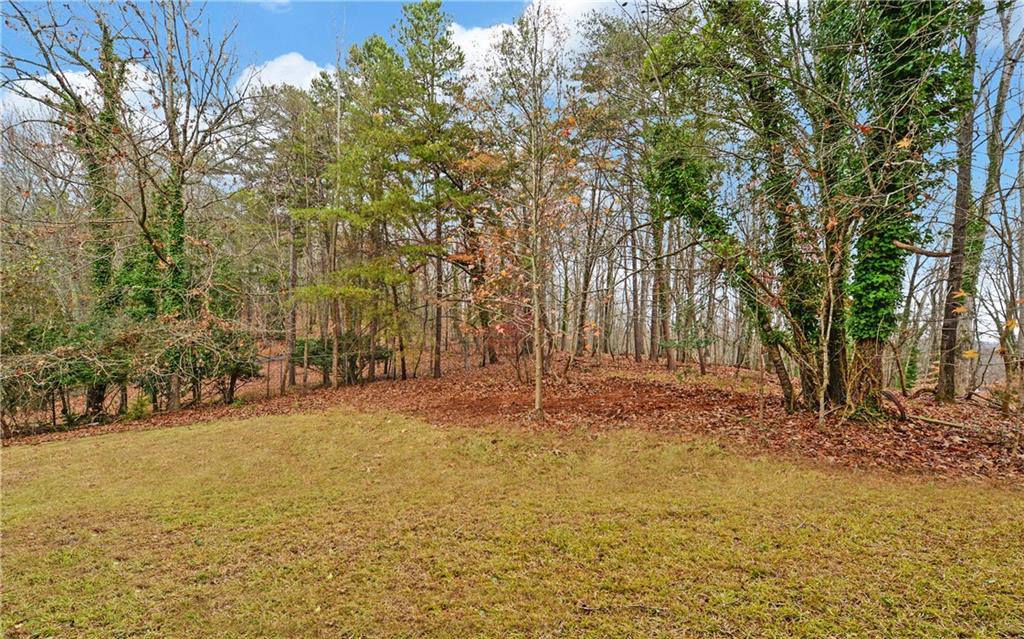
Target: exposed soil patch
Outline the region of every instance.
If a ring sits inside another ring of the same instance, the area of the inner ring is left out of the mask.
[[[629,427],[664,433],[714,437],[725,445],[753,454],[766,453],[848,467],[951,477],[979,477],[1015,481],[1024,479],[1024,427],[1018,418],[1004,416],[987,405],[972,403],[949,407],[934,404],[927,398],[904,400],[909,414],[957,423],[953,426],[916,420],[867,423],[828,418],[823,429],[814,414],[788,415],[782,410],[777,389],[754,372],[722,367],[701,378],[688,368],[675,375],[653,365],[622,360],[595,365],[589,362],[572,370],[566,378],[545,380],[544,421],[532,420],[532,385],[518,382],[510,365],[465,369],[453,361],[442,379],[421,378],[407,381],[383,381],[338,389],[297,392],[267,399],[251,397],[241,406],[205,406],[157,416],[137,422],[119,422],[67,432],[20,437],[3,444],[27,444],[109,432],[187,424],[202,421],[321,410],[344,403],[362,410],[390,410],[417,416],[435,423],[475,427],[492,425],[569,430],[600,430]]]

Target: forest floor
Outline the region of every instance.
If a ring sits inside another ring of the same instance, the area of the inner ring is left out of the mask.
[[[1024,492],[1017,486],[830,470],[779,459],[741,455],[675,424],[687,416],[669,409],[681,400],[694,417],[734,439],[761,431],[722,415],[757,410],[756,397],[703,382],[700,391],[665,381],[653,372],[627,386],[600,375],[549,403],[552,425],[531,429],[488,423],[502,414],[517,415],[522,398],[514,386],[483,400],[480,376],[468,376],[444,417],[476,424],[440,426],[391,412],[336,407],[317,413],[274,414],[4,448],[0,633],[6,637],[560,637],[1024,637]],[[408,408],[443,416],[428,381]],[[351,402],[391,403],[387,384],[353,392]],[[641,407],[655,433],[616,426]],[[322,402],[311,394],[294,408],[311,411]],[[579,427],[594,420],[609,427]]]
[[[184,425],[197,422],[324,410],[341,404],[361,410],[386,410],[417,417],[438,425],[505,427],[513,429],[598,432],[629,428],[691,438],[710,438],[729,449],[749,455],[767,455],[821,465],[884,471],[897,474],[983,479],[1018,483],[1024,480],[1024,425],[1018,416],[1005,416],[984,400],[941,406],[927,396],[900,399],[911,419],[861,422],[830,415],[822,426],[814,413],[786,414],[770,377],[750,370],[727,367],[713,368],[702,377],[691,364],[671,373],[662,366],[620,358],[615,360],[584,358],[567,372],[545,380],[545,419],[541,422],[531,419],[532,385],[518,381],[510,363],[482,368],[450,358],[441,379],[386,380],[335,389],[297,389],[282,396],[264,396],[261,382],[248,387],[234,406],[205,405],[171,413],[160,413],[135,422],[124,421],[67,431],[25,436],[3,441],[5,445],[36,443],[120,431]]]

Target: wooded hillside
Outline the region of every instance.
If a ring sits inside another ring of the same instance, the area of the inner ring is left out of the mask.
[[[307,89],[263,85],[242,73],[229,33],[208,31],[201,6],[177,1],[107,5],[5,4],[4,11],[0,414],[5,435],[236,399],[237,389],[261,377],[269,392],[448,374],[448,368],[514,363],[510,376],[533,389],[532,416],[543,419],[546,383],[570,380],[587,358],[628,358],[704,370],[717,364],[766,372],[787,411],[815,414],[822,426],[844,419],[889,419],[890,400],[927,393],[940,402],[975,401],[1008,414],[1024,412],[1024,225],[1020,11],[1012,2],[859,0],[640,2],[599,10],[569,32],[554,8],[533,2],[477,68],[467,65],[440,1],[407,4],[392,31],[353,45]]]

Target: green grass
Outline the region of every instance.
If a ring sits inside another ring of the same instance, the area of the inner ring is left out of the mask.
[[[629,431],[592,436],[437,428],[400,416],[335,412],[99,436],[3,451],[3,624],[7,636],[116,637],[343,637],[354,636],[509,637],[1015,637],[1024,631],[1024,492],[1004,487],[935,483],[820,471],[785,463],[737,457],[715,446]]]

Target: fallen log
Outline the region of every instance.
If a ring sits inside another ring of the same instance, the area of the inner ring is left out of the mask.
[[[973,429],[973,427],[969,425],[961,423],[949,421],[918,415],[911,415],[913,414],[907,416],[913,420],[917,420],[922,422],[969,430]]]

